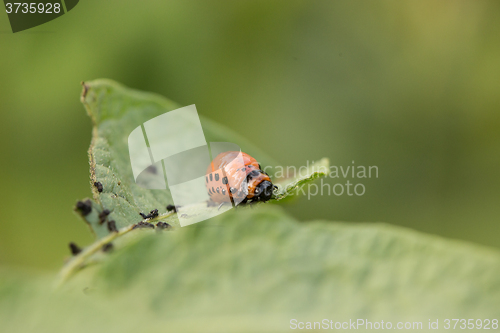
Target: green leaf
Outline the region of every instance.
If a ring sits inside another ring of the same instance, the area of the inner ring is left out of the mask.
[[[124,235],[105,261],[84,270],[53,295],[47,290],[46,277],[30,281],[0,274],[0,321],[7,332],[48,331],[53,332],[91,332],[128,331],[171,332],[289,332],[291,319],[310,322],[326,319],[341,322],[360,319],[381,322],[421,322],[425,332],[429,321],[439,320],[439,331],[444,331],[444,318],[497,319],[500,314],[500,255],[497,251],[457,241],[453,241],[381,223],[340,223],[321,221],[301,223],[288,216],[277,205],[263,205],[257,209],[232,210],[209,221],[171,232],[139,230]]]
[[[129,118],[141,122],[163,112],[169,104],[163,99],[154,95],[135,92],[106,81],[86,85],[85,103],[95,123],[93,144],[90,151],[93,176],[102,181],[105,190],[101,193],[95,190],[91,213],[79,208],[79,212],[91,224],[100,238],[72,259],[62,271],[63,280],[82,267],[87,267],[66,283],[54,295],[47,292],[47,278],[25,279],[0,274],[0,322],[10,331],[24,332],[36,327],[38,331],[66,332],[69,326],[73,332],[98,332],[142,330],[162,333],[166,326],[172,332],[277,332],[290,330],[290,320],[320,322],[324,319],[340,322],[359,319],[381,322],[421,322],[424,331],[430,322],[439,321],[439,331],[444,329],[444,318],[498,319],[500,312],[500,255],[498,251],[456,241],[452,241],[381,223],[344,223],[320,221],[301,223],[286,214],[277,205],[259,205],[258,209],[245,208],[233,210],[202,223],[169,231],[133,229],[137,212],[159,207],[163,198],[144,193],[140,201],[133,201],[135,186],[122,175],[129,173],[128,161],[118,156],[126,151],[124,136],[116,134],[114,127],[130,129],[136,126]],[[295,177],[275,182],[281,186],[275,194],[275,200],[283,199],[308,182],[328,173],[328,159],[323,159]],[[122,218],[119,231],[110,233],[100,224],[99,213],[106,207],[112,207],[111,218]],[[115,249],[104,254],[102,246],[112,241]],[[164,213],[157,219],[174,223],[174,217]],[[151,114],[142,119],[142,112]],[[132,111],[124,112],[129,104]]]
[[[313,181],[318,178],[326,176],[329,172],[329,159],[325,158],[321,160],[316,162],[302,170],[299,168],[298,174],[293,177],[280,180],[278,180],[274,183],[279,187],[273,194],[273,199],[278,200],[278,201],[295,194],[300,194],[300,189],[306,184]]]
[[[139,213],[148,213],[156,208],[160,216],[144,221],[149,223],[156,222],[164,222],[175,228],[180,226],[176,214],[167,212],[166,206],[173,203],[169,190],[150,190],[139,187],[133,180],[128,149],[128,136],[133,130],[147,121],[166,112],[181,107],[175,103],[155,94],[136,91],[109,80],[98,80],[84,83],[81,99],[93,124],[92,141],[89,149],[90,177],[93,199],[85,202],[90,212],[80,209],[74,209],[86,221],[97,238],[97,241],[68,263],[61,273],[63,282],[93,258],[103,245],[132,230],[132,226],[144,220]],[[257,158],[263,166],[277,165],[274,161],[237,134],[205,118],[200,117],[207,142],[218,142],[223,141],[236,143],[246,152]],[[324,175],[322,167],[328,168],[328,160],[324,159],[317,164],[319,170],[311,167],[297,177],[278,181],[279,188],[273,199],[280,200],[289,195],[297,188],[307,182]],[[207,207],[206,202],[194,205],[184,206],[183,210],[188,212],[190,217],[210,210],[215,210],[219,207]],[[120,231],[112,234],[108,221],[112,222]],[[106,209],[110,215],[101,216]]]
[[[83,216],[99,239],[109,234],[105,224],[98,224],[97,215],[107,208],[111,213],[107,220],[113,220],[118,228],[126,227],[141,221],[140,212],[147,213],[154,209],[158,209],[160,216],[154,221],[164,221],[175,227],[179,225],[176,216],[165,211],[168,204],[173,204],[169,190],[152,190],[141,188],[135,184],[132,175],[127,142],[128,135],[138,126],[150,119],[169,111],[181,107],[175,103],[155,94],[141,92],[126,88],[111,80],[97,80],[83,83],[83,91],[81,99],[93,123],[93,132],[91,145],[89,150],[90,170],[90,181],[93,193],[95,213]],[[227,141],[236,143],[245,151],[253,155],[264,163],[276,164],[273,160],[251,145],[248,141],[237,134],[203,117],[200,117],[207,142]],[[102,183],[103,191],[99,193],[94,183]]]
[[[94,125],[91,145],[89,150],[90,170],[90,180],[94,201],[92,214],[82,216],[99,239],[107,236],[109,231],[105,223],[97,217],[105,208],[111,212],[107,219],[115,221],[117,228],[123,228],[142,221],[141,212],[146,214],[152,210],[158,209],[160,216],[154,220],[168,223],[175,227],[179,226],[176,216],[166,211],[166,206],[173,203],[169,190],[152,190],[141,188],[135,184],[132,175],[127,142],[128,135],[138,126],[151,119],[168,111],[179,108],[178,104],[155,94],[142,92],[126,88],[111,80],[98,80],[83,83],[83,91],[81,99]],[[203,117],[200,117],[207,142],[217,142],[224,141],[236,143],[246,152],[257,158],[262,165],[276,165],[276,162],[239,135]],[[303,177],[283,181],[282,192],[278,191],[275,198],[279,200],[291,194],[294,188],[323,174],[308,170]],[[197,204],[190,209],[194,214],[201,209]],[[103,185],[100,193],[94,184],[98,182]],[[320,162],[328,164],[326,159]],[[218,209],[205,207],[203,209]]]

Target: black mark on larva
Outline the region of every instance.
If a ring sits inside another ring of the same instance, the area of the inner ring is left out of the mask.
[[[218,181],[219,179],[219,174],[217,173],[215,173],[215,181]]]
[[[229,178],[225,177],[222,179],[222,182],[225,186],[228,182],[228,179]]]
[[[155,174],[157,174],[157,168],[153,165],[149,165],[151,166],[148,166],[145,170],[150,173]]]

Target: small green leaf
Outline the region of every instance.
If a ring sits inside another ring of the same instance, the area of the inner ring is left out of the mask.
[[[83,91],[81,99],[93,123],[93,133],[91,145],[89,150],[90,170],[90,180],[94,200],[97,205],[97,212],[107,209],[111,212],[107,219],[115,221],[117,228],[123,228],[143,220],[139,213],[148,214],[151,210],[158,209],[160,216],[153,220],[166,222],[175,227],[179,226],[176,216],[166,211],[166,206],[173,203],[169,190],[149,190],[137,186],[132,176],[127,140],[128,136],[136,127],[157,116],[180,107],[179,105],[156,94],[141,92],[126,88],[111,80],[97,80],[83,83]],[[266,165],[276,165],[274,161],[237,134],[203,117],[200,117],[207,142],[217,142],[224,141],[233,142],[239,145],[243,151],[250,153]],[[104,237],[108,234],[105,227],[101,224],[96,223],[94,213],[85,218],[98,238]],[[98,182],[102,185],[102,193],[93,185]]]
[[[105,223],[99,223],[97,215],[105,209],[111,211],[107,219],[115,221],[117,228],[123,228],[144,220],[138,213],[147,213],[157,208],[160,216],[153,220],[165,222],[175,227],[179,226],[176,216],[166,211],[166,206],[173,203],[169,190],[151,190],[138,187],[132,176],[127,140],[128,136],[136,127],[157,116],[180,107],[179,105],[158,95],[129,89],[109,80],[97,80],[83,83],[83,91],[81,99],[93,123],[93,132],[91,145],[89,150],[90,170],[90,179],[93,195],[95,213],[83,217],[99,239],[109,234]],[[263,166],[277,165],[275,161],[236,133],[200,116],[207,142],[218,142],[223,141],[236,143],[246,152],[258,159]],[[274,197],[277,201],[289,195],[298,187],[323,175],[322,168],[316,169],[312,166],[307,171],[295,178],[287,179],[277,183],[280,188]],[[183,208],[189,210],[189,215],[195,215],[201,210],[218,209],[197,205]],[[315,165],[328,168],[328,159],[323,159]],[[102,186],[102,192],[98,191],[97,182]]]
[[[306,184],[313,181],[318,178],[326,176],[329,172],[329,158],[323,158],[303,170],[299,170],[298,174],[293,177],[279,180],[274,183],[279,187],[273,194],[273,199],[278,201],[283,199],[288,196],[300,193],[300,189]]]

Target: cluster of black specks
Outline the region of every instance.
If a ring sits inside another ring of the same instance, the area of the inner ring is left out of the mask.
[[[92,202],[88,199],[84,201],[78,201],[76,205],[76,209],[84,216],[87,216],[92,210]]]
[[[110,232],[118,232],[118,230],[116,226],[116,222],[113,220],[109,220],[107,223],[107,227]]]
[[[102,246],[102,251],[105,252],[111,252],[109,251],[113,250],[114,247],[112,243],[107,243]]]
[[[103,187],[102,183],[98,182],[94,182],[94,185],[99,193],[101,193],[103,191]]]
[[[153,224],[145,222],[142,222],[142,221],[138,223],[132,228],[135,229],[149,228],[153,229],[155,228]]]
[[[151,219],[156,217],[159,216],[158,209],[153,209],[155,210],[151,210],[149,214],[139,213],[143,219]]]
[[[159,231],[164,230],[168,230],[172,228],[170,224],[163,222],[158,222],[156,225],[156,230]]]
[[[166,206],[166,208],[168,212],[172,212],[176,213],[179,209],[182,206],[175,206],[170,204]]]
[[[107,209],[104,209],[99,215],[99,224],[103,224],[105,221],[107,217],[110,213],[111,212]]]
[[[82,251],[81,248],[77,246],[74,242],[70,242],[69,245],[70,250],[72,255],[76,255],[80,253]]]

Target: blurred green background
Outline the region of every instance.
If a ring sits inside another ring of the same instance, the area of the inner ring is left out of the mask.
[[[183,105],[196,104],[200,113],[241,133],[284,165],[299,165],[328,156],[334,166],[377,165],[380,178],[361,181],[366,187],[365,196],[319,196],[309,199],[303,197],[286,207],[290,213],[302,220],[383,221],[438,235],[499,247],[500,123],[500,1],[488,1],[150,1],[137,2],[82,0],[74,10],[50,23],[12,35],[6,14],[0,14],[0,109],[2,117],[1,144],[1,201],[0,265],[53,269],[61,266],[69,240],[85,246],[93,240],[89,230],[71,211],[76,200],[90,196],[87,153],[92,127],[79,101],[80,81],[101,78],[111,78],[133,88],[157,92]],[[346,180],[328,179],[332,185]]]

